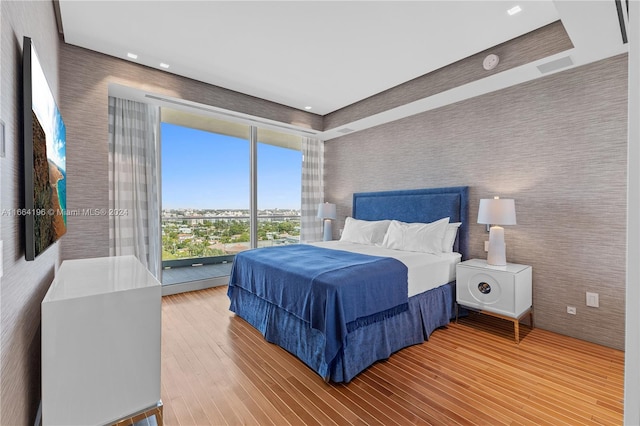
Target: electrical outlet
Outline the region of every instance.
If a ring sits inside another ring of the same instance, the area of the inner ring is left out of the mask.
[[[576,312],[576,307],[572,306],[567,306],[567,313],[572,315],[576,315],[577,311]]]
[[[489,248],[489,241],[485,241],[484,244],[484,251],[487,252],[488,252]]]
[[[597,293],[587,292],[586,295],[586,305],[590,307],[599,307],[599,294]]]

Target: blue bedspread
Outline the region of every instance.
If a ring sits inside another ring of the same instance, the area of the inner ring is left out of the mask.
[[[348,330],[348,324],[375,322],[407,310],[408,302],[408,275],[406,266],[396,259],[372,256],[300,244],[249,250],[236,255],[230,277],[228,292],[231,298],[234,286],[238,286],[291,313],[322,333],[326,338],[325,359],[328,364],[333,360],[344,343]]]

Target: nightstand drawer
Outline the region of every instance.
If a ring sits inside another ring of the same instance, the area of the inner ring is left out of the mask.
[[[495,267],[487,266],[485,261],[474,259],[458,264],[456,274],[456,300],[458,304],[472,308],[495,313],[514,318],[518,318],[532,306],[532,267],[525,265],[508,264],[504,267]]]

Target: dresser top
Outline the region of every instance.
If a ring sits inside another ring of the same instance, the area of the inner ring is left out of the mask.
[[[132,256],[122,256],[69,260],[63,261],[42,303],[68,299],[78,298],[161,285],[136,257]]]
[[[505,266],[498,266],[488,265],[486,259],[472,259],[459,263],[459,265],[472,267],[482,269],[489,271],[503,271],[511,273],[518,273],[530,267],[529,265],[525,265],[519,264],[509,263]]]

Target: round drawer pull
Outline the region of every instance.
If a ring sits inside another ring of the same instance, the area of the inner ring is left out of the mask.
[[[480,282],[478,285],[478,289],[481,293],[486,294],[490,293],[491,291],[491,286],[486,282]]]

